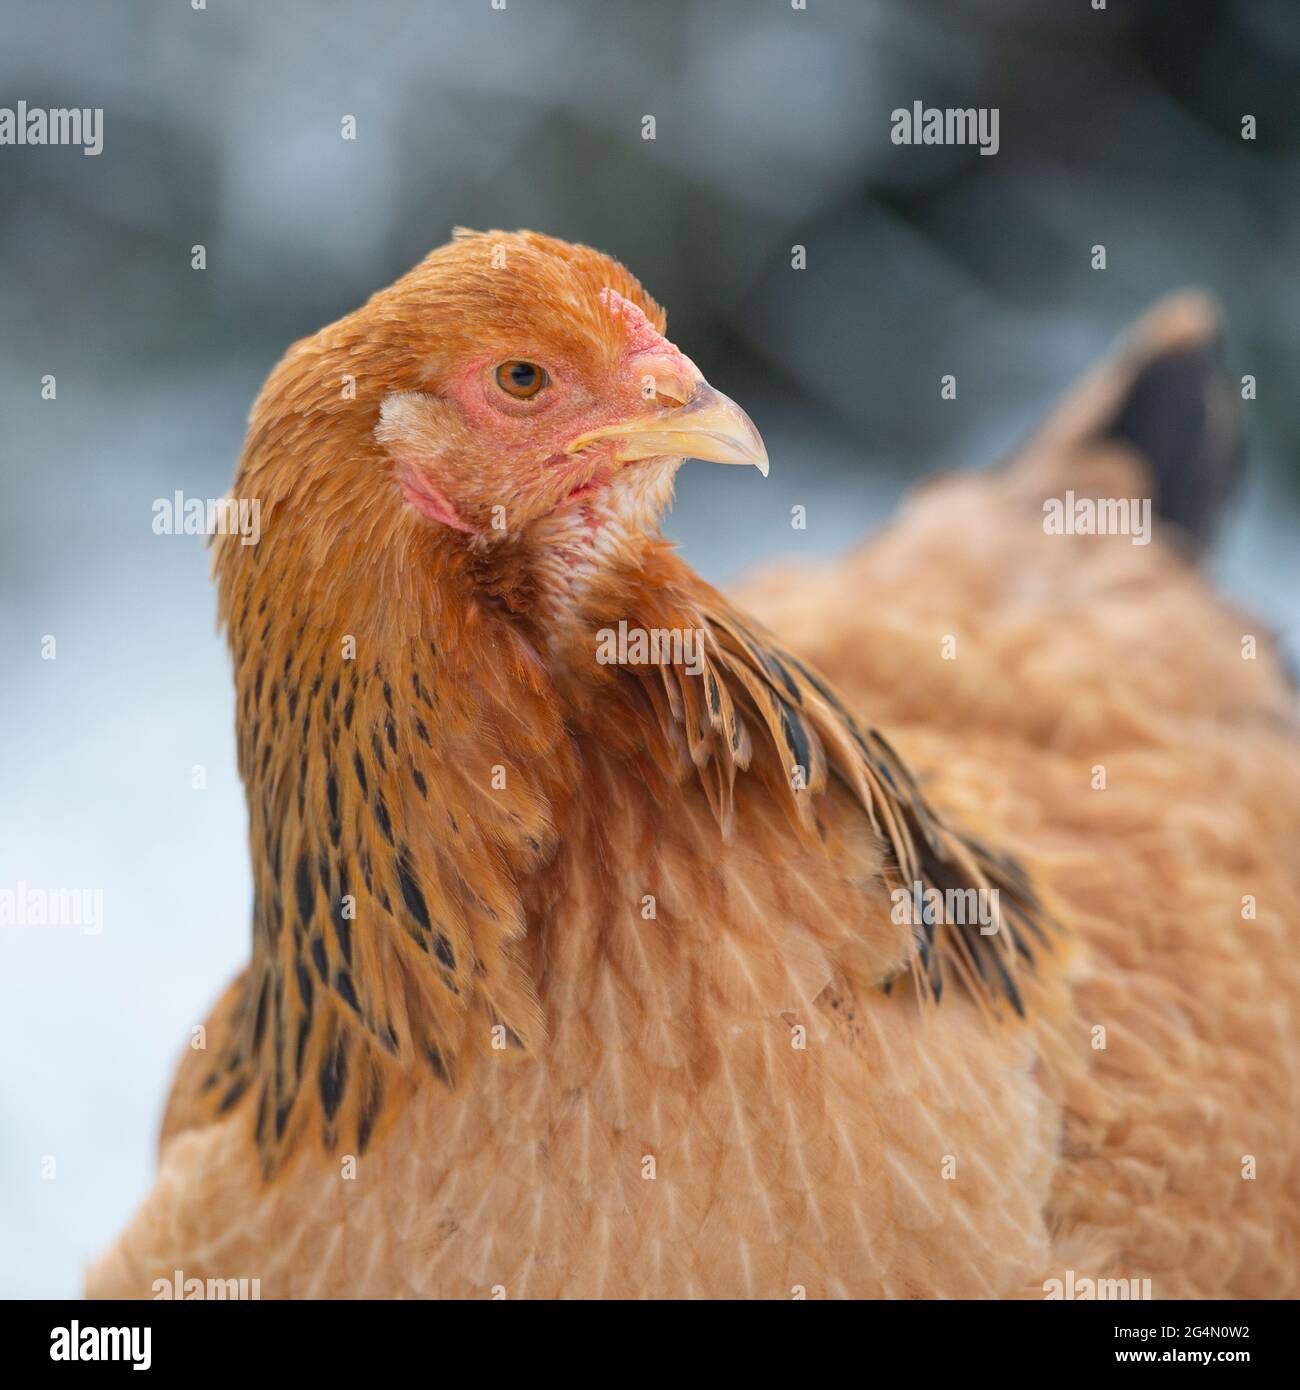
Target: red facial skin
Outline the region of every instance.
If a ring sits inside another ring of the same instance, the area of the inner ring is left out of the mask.
[[[484,353],[463,365],[437,391],[439,406],[452,408],[445,448],[431,457],[429,447],[398,448],[398,479],[404,499],[429,520],[471,535],[482,530],[482,512],[493,500],[521,502],[526,515],[589,500],[606,487],[622,466],[613,459],[614,445],[600,441],[575,454],[567,451],[572,441],[593,430],[650,414],[665,400],[683,402],[701,377],[693,363],[656,331],[639,307],[610,289],[600,299],[625,330],[626,346],[612,370],[594,354],[587,360],[521,344],[517,351]],[[496,382],[496,367],[511,358],[538,363],[549,380],[534,396],[520,400]],[[594,511],[588,513],[592,527],[600,524]]]

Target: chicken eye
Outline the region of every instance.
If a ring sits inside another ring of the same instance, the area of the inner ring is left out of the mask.
[[[520,399],[533,398],[550,380],[544,369],[535,363],[519,360],[512,360],[500,364],[495,370],[495,378],[499,387],[513,397]]]

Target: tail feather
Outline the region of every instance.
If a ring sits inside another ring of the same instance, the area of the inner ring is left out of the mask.
[[[1200,292],[1186,291],[1160,302],[1142,318],[1120,345],[1062,401],[1011,464],[1016,488],[1045,496],[1069,487],[1079,494],[1102,495],[1117,453],[1140,462],[1156,514],[1181,532],[1187,547],[1199,552],[1211,539],[1242,468],[1244,453],[1240,409],[1225,368],[1220,312],[1213,301]]]

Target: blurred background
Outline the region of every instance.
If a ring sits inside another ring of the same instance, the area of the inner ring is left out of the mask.
[[[642,0],[358,0],[354,3],[159,0],[0,0],[0,105],[103,107],[104,150],[0,147],[0,884],[103,888],[105,929],[0,927],[0,1295],[73,1295],[85,1260],[115,1235],[151,1181],[156,1129],[175,1057],[248,951],[250,893],[229,674],[200,539],[152,534],[154,498],[220,496],[228,486],[254,392],[288,343],[353,308],[447,237],[453,225],[535,228],[596,245],[625,261],[669,310],[671,336],[761,427],[773,461],[769,482],[688,464],[669,528],[707,577],[725,580],[773,555],[832,556],[883,520],[922,475],[994,462],[1130,321],[1163,292],[1195,282],[1224,302],[1233,374],[1254,373],[1260,397],[1247,407],[1251,472],[1211,563],[1226,589],[1293,641],[1300,623],[1300,10],[1293,0],[1110,0],[970,0]],[[914,103],[1000,108],[1000,152],[891,144],[890,111]],[[942,374],[957,375],[958,400],[939,401]],[[807,507],[807,530],[790,530],[792,504]],[[1090,268],[1095,243],[1107,246],[1107,269]]]

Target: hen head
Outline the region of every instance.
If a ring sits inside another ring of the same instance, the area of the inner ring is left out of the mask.
[[[485,544],[519,532],[560,508],[573,509],[603,500],[614,507],[655,513],[683,457],[767,467],[766,453],[752,423],[739,407],[709,387],[694,364],[664,337],[664,313],[621,266],[596,251],[528,233],[508,235],[492,233],[461,237],[427,259],[397,296],[409,314],[397,322],[425,348],[427,374],[417,390],[392,392],[383,401],[376,437],[392,457],[403,498],[429,520]]]
[[[479,551],[519,544],[575,545],[609,520],[649,527],[670,498],[674,473],[685,457],[768,468],[762,441],[744,411],[709,386],[693,363],[664,337],[665,313],[620,264],[591,249],[528,232],[462,233],[353,314],[298,345],[270,381],[254,417],[254,443],[259,416],[324,416],[337,446],[332,456],[289,448],[273,417],[266,422],[280,458],[292,458],[293,489],[327,486],[332,498],[348,459],[362,464],[353,503],[388,512],[399,506],[451,544]],[[245,483],[273,495],[275,479],[250,477]],[[301,490],[293,500],[314,510]],[[339,381],[356,383],[350,396]]]

